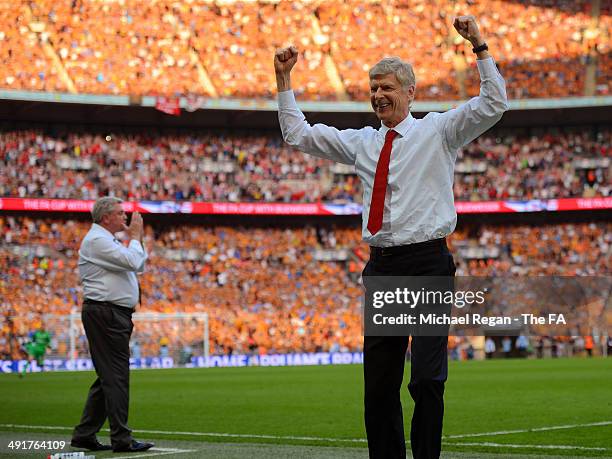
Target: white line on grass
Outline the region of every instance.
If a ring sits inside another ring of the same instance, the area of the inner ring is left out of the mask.
[[[286,440],[320,441],[335,442],[367,442],[365,438],[355,439],[329,438],[323,437],[297,436],[282,436],[262,434],[238,434],[228,433],[206,432],[173,432],[149,430],[136,430],[134,431],[150,434],[161,434],[178,435],[201,436],[223,437],[232,438],[244,438],[263,439]]]
[[[452,435],[443,436],[443,439],[456,439],[473,437],[490,436],[535,432],[559,430],[568,429],[612,425],[612,421],[603,421],[599,422],[580,424],[562,425],[523,429],[487,432]]]
[[[164,448],[154,447],[148,452],[143,454],[124,456],[113,456],[113,459],[128,459],[142,457],[149,457],[167,455],[174,454],[178,454],[191,452],[195,452],[197,450],[191,450],[171,448]]]
[[[549,445],[511,444],[487,442],[445,442],[442,444],[454,446],[481,446],[501,448],[525,448],[561,450],[578,450],[601,451],[608,451],[612,449],[600,447],[588,447],[568,445]]]
[[[145,430],[135,429],[135,432],[150,434],[175,435],[208,437],[257,439],[288,440],[315,441],[360,443],[367,442],[365,438],[353,439],[301,436],[282,436],[262,434],[244,434],[213,432],[189,432],[177,431]],[[535,428],[498,431],[443,436],[443,440],[467,438],[472,437],[494,436],[521,433],[538,432],[558,430],[578,428],[612,425],[612,421],[603,421],[599,422],[567,425],[548,426]],[[53,426],[39,426],[12,424],[0,424],[0,427],[30,429],[53,430],[73,430],[73,427]]]
[[[279,440],[293,440],[316,441],[341,442],[366,442],[367,440],[363,438],[359,439],[348,439],[320,437],[298,436],[282,436],[262,434],[242,434],[211,432],[195,432],[173,431],[150,430],[132,429],[135,432],[150,434],[176,435],[193,436],[206,436],[215,437],[238,438],[268,439]],[[8,424],[0,424],[0,427],[28,429],[55,430],[65,430],[72,431],[74,427],[52,426],[40,426],[30,425]],[[108,433],[109,429],[102,429],[104,431]]]

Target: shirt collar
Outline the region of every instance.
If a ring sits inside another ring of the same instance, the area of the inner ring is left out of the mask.
[[[96,223],[93,223],[92,228],[93,229],[97,230],[96,231],[109,237],[112,239],[115,239],[115,237],[112,233],[102,226]]]
[[[409,115],[405,118],[397,125],[392,129],[399,133],[403,137],[405,137],[415,121],[415,119],[409,111]],[[387,131],[391,129],[384,125],[384,124],[381,120],[381,128],[378,130],[384,135],[386,135]]]

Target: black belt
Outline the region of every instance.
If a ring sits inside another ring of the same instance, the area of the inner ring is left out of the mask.
[[[131,308],[115,304],[115,303],[104,301],[99,301],[86,298],[85,298],[83,302],[85,304],[94,305],[98,305],[107,307],[111,307],[125,313],[126,312],[133,313],[134,308]]]
[[[441,238],[422,242],[405,245],[388,247],[380,247],[370,246],[370,258],[375,259],[383,257],[388,257],[397,255],[414,254],[427,249],[438,248],[447,248],[446,242],[446,238]]]

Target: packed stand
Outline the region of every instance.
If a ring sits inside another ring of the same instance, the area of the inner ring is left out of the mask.
[[[221,97],[272,98],[276,93],[276,85],[272,63],[274,51],[291,43],[299,47],[301,54],[292,82],[297,94],[311,100],[328,100],[336,98],[336,93],[330,82],[325,65],[325,37],[317,33],[313,25],[313,17],[310,5],[299,2],[257,3],[244,2],[217,4],[199,0],[181,10],[183,21],[189,24],[198,39],[193,43]]]
[[[2,0],[0,4],[0,87],[4,88],[34,91],[66,91],[66,87],[61,80],[51,59],[45,54],[41,40],[36,32],[38,23],[31,24],[27,19],[28,9],[25,2],[21,5],[16,5],[11,1]]]
[[[422,0],[404,3],[400,2],[386,2],[374,3],[366,1],[336,2],[321,2],[315,13],[321,24],[322,31],[331,37],[331,51],[347,91],[352,98],[358,100],[367,100],[369,96],[368,75],[369,68],[385,56],[396,55],[411,62],[414,68],[417,85],[417,99],[432,100],[443,100],[456,99],[458,95],[457,85],[452,66],[453,52],[447,41],[452,38],[450,20],[442,11],[431,8],[429,2]]]
[[[49,0],[39,0],[35,3],[34,14],[49,24],[49,37],[79,91],[85,93],[176,95],[192,93],[201,94],[210,92],[202,74],[208,74],[219,97],[271,97],[275,92],[275,83],[270,64],[274,49],[294,40],[304,52],[303,75],[296,78],[296,89],[310,98],[335,99],[335,93],[329,82],[323,63],[324,55],[313,33],[311,23],[312,14],[300,2],[282,2],[278,4],[237,3],[220,5],[206,1],[182,2],[164,0],[151,3],[134,0],[123,2],[95,2],[84,0],[60,3]]]
[[[59,2],[51,0],[37,0],[33,5],[33,14],[40,20],[46,22],[49,38],[79,92],[84,93],[173,95],[188,93],[204,93],[204,88],[200,83],[196,66],[190,53],[193,39],[191,28],[181,21],[175,9],[176,2],[140,2],[132,0],[125,2],[99,2],[84,0],[77,0],[70,2]]]
[[[611,180],[612,174],[612,130],[607,129],[597,132],[583,129],[575,132],[561,132],[549,131],[530,136],[483,136],[462,149],[458,154],[454,188],[455,198],[460,201],[549,199],[555,198],[611,196],[612,192]]]
[[[52,135],[30,130],[0,133],[0,197],[12,197],[93,199],[112,193],[126,200],[172,200],[250,202],[362,202],[361,186],[353,168],[339,165],[301,153],[284,144],[278,135],[200,133],[196,135],[132,135],[59,133]],[[601,130],[547,131],[532,136],[510,135],[486,135],[462,149],[458,155],[455,179],[455,198],[460,201],[548,199],[553,198],[610,196],[611,132],[610,128]]]
[[[368,248],[362,243],[359,228],[304,227],[300,228],[242,228],[191,226],[147,226],[145,240],[150,256],[145,274],[141,276],[142,300],[139,311],[174,312],[207,312],[210,318],[210,353],[247,353],[266,354],[280,352],[357,351],[361,348],[360,284],[359,275],[367,258]],[[0,355],[18,357],[20,351],[13,343],[40,324],[42,314],[65,314],[80,310],[82,295],[77,273],[78,246],[91,225],[87,222],[0,216]],[[610,248],[612,241],[612,224],[603,223],[537,226],[478,226],[461,228],[451,236],[449,244],[455,256],[458,275],[496,276],[563,275],[608,275],[612,270]],[[164,341],[172,342],[174,348],[196,347],[202,329],[182,334],[179,328],[157,323],[142,330],[139,338],[142,355],[161,355]],[[56,335],[54,353],[68,341]],[[86,343],[82,338],[77,344],[83,353]]]
[[[73,134],[50,136],[32,131],[5,133],[0,138],[0,162],[2,169],[0,176],[0,196],[94,199],[112,192],[123,199],[146,200],[244,201],[281,201],[288,202],[315,201],[323,197],[326,171],[329,162],[304,155],[289,148],[276,136],[221,136],[212,134],[203,136],[149,136],[144,134],[120,136],[85,134]]]
[[[608,52],[598,56],[598,61],[596,86],[597,94],[600,95],[610,95],[612,91],[612,51],[610,46],[608,46]]]
[[[586,57],[593,51],[602,54],[602,69],[606,69],[605,58],[609,54],[611,17],[603,12],[597,25],[591,17],[589,2],[585,1],[547,3],[535,1],[524,3],[497,1],[467,1],[454,2],[437,11],[430,8],[429,3],[424,1],[392,1],[373,4],[369,2],[324,3],[315,11],[323,25],[322,29],[332,35],[332,49],[349,93],[354,99],[367,99],[367,69],[386,54],[396,54],[412,63],[415,69],[417,85],[417,100],[454,99],[458,97],[457,73],[467,67],[466,91],[468,96],[478,95],[479,83],[474,56],[450,28],[450,18],[468,12],[476,16],[486,36],[490,49],[506,80],[509,98],[520,98],[582,96],[585,89]],[[600,78],[605,81],[606,71],[602,70]],[[414,40],[414,36],[426,38]]]
[[[593,39],[597,42],[594,44],[590,43],[591,54],[596,56],[597,62],[596,85],[596,95],[610,95],[612,90],[612,9],[612,3],[604,1],[600,5],[600,16],[598,29],[592,33]]]
[[[506,81],[509,99],[549,97],[583,96],[585,88],[586,60],[593,47],[603,51],[608,46],[610,38],[607,31],[612,25],[612,18],[602,13],[598,27],[591,16],[590,2],[585,0],[566,2],[556,2],[554,7],[549,7],[549,2],[531,1],[523,3],[498,0],[488,1],[460,1],[455,3],[453,15],[462,10],[481,18],[482,26],[487,32],[487,42]],[[478,94],[479,80],[472,53],[466,53],[468,64],[467,95],[473,96]]]
[[[611,17],[605,1],[598,18],[592,16],[589,0],[564,1],[444,0],[433,9],[428,0],[352,0],[344,2],[213,2],[206,0],[178,2],[172,0],[104,2],[81,0],[68,2],[20,0],[0,3],[0,50],[3,60],[0,83],[5,88],[33,90],[67,90],[67,85],[58,78],[58,68],[63,68],[79,93],[157,95],[204,94],[222,97],[273,98],[276,92],[272,63],[273,50],[292,42],[301,49],[301,57],[293,77],[294,88],[303,100],[334,100],[348,95],[353,100],[368,99],[367,70],[384,55],[398,55],[414,64],[417,82],[417,100],[452,100],[462,96],[459,82],[467,69],[466,95],[477,94],[479,81],[472,52],[451,26],[453,16],[468,13],[477,17],[492,52],[506,79],[510,98],[584,96],[586,65],[593,56],[598,56],[597,94],[608,94]],[[54,52],[59,63],[50,57]]]

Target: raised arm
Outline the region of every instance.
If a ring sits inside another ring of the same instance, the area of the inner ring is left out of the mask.
[[[321,124],[310,125],[306,120],[304,115],[297,105],[294,94],[291,90],[291,72],[298,59],[299,52],[293,45],[289,47],[277,50],[274,57],[274,64],[278,93],[279,121],[284,141],[305,153],[347,164],[355,164],[356,153],[360,138],[360,131],[351,129],[341,130]]]
[[[298,59],[298,49],[294,46],[289,46],[289,47],[277,50],[274,59],[274,65],[278,92],[280,93],[291,89],[291,71],[295,65]]]
[[[487,49],[482,49],[485,41],[480,32],[474,16],[460,16],[455,19],[453,24],[458,33],[464,38],[470,42],[473,48],[477,49],[477,65],[481,80],[479,96],[473,98],[456,108],[443,113],[436,117],[438,129],[444,138],[449,150],[454,151],[467,144],[497,123],[508,108],[505,83]]]

